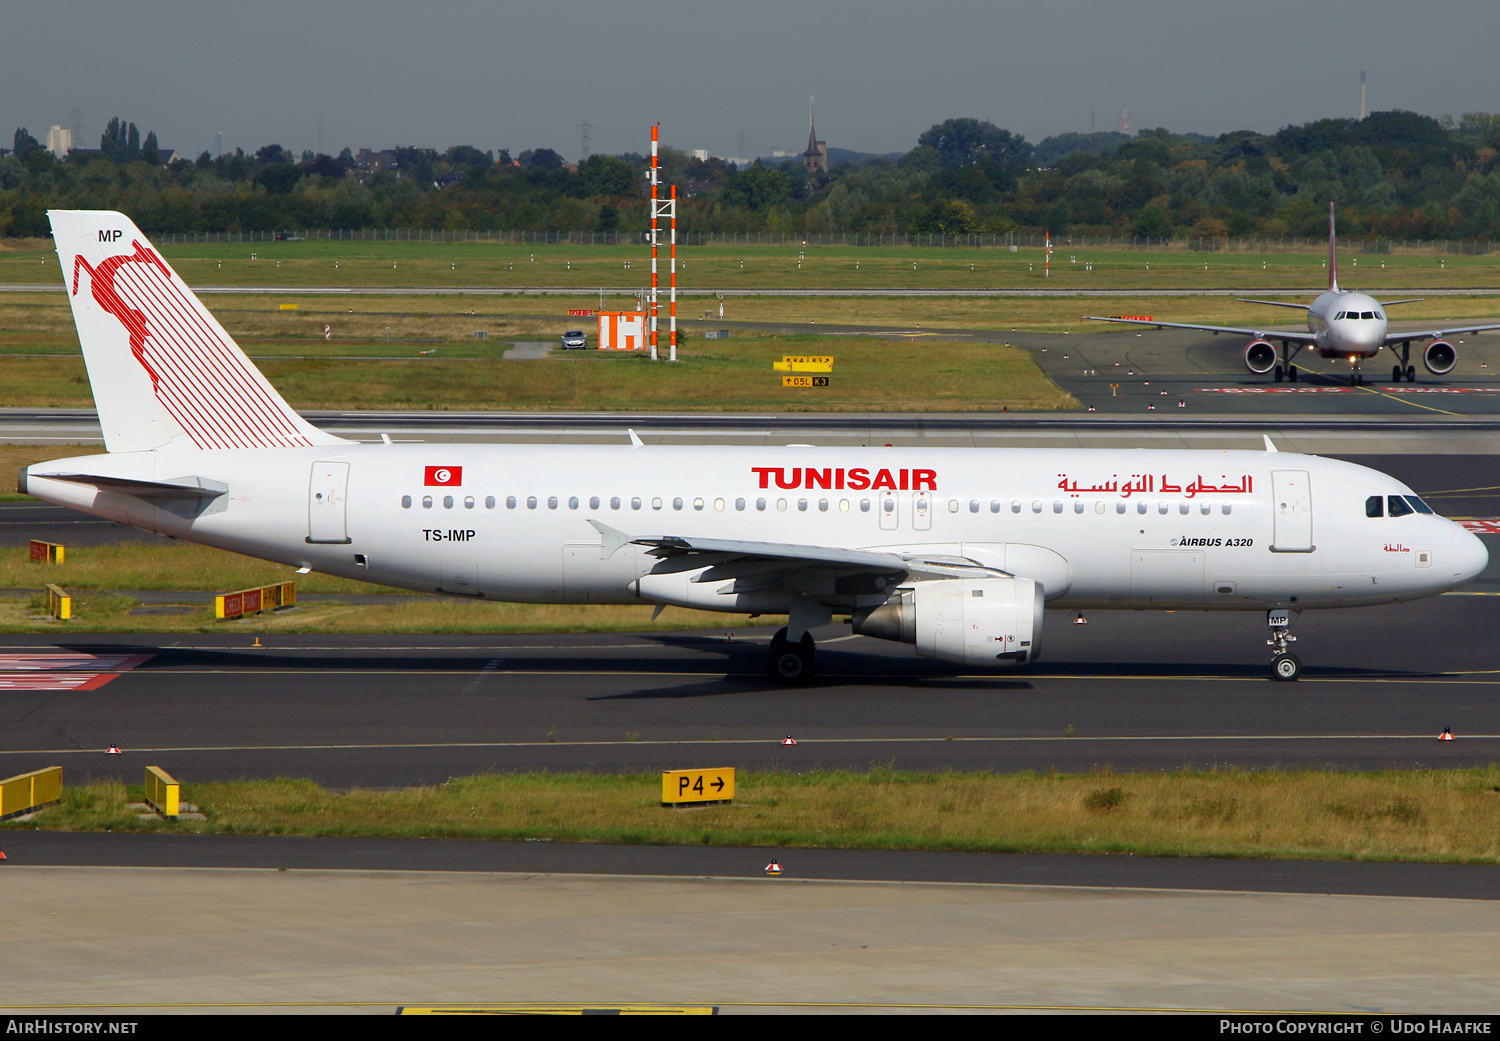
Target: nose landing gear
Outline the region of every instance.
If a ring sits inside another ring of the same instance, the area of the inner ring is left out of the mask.
[[[1267,623],[1272,635],[1266,645],[1272,648],[1271,676],[1273,680],[1290,682],[1299,679],[1302,669],[1302,664],[1299,658],[1289,650],[1289,645],[1298,639],[1289,632],[1291,623],[1295,620],[1295,616],[1289,611],[1283,609],[1267,611]]]

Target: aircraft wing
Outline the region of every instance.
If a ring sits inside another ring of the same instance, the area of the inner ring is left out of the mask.
[[[1162,321],[1094,316],[1084,316],[1085,320],[1090,320],[1147,326],[1157,328],[1175,328],[1235,334],[1261,338],[1274,339],[1306,344],[1315,343],[1316,337],[1311,332],[1281,332],[1239,327],[1227,327],[1199,324],[1166,322]]]
[[[1452,335],[1500,329],[1500,324],[1479,324],[1428,330],[1393,333],[1388,332],[1384,341],[1387,345],[1407,342],[1414,339],[1445,338]]]
[[[864,573],[925,578],[974,576],[980,574],[995,576],[1004,573],[964,558],[806,545],[672,535],[632,536],[595,520],[588,521],[603,537],[602,553],[607,557],[629,543],[648,547],[648,554],[663,561],[652,570],[656,574],[709,569],[700,579],[710,581],[773,575],[779,572],[808,569],[831,569],[848,573]]]

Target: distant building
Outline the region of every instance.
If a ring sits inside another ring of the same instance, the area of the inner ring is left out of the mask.
[[[809,141],[807,150],[801,154],[806,169],[812,173],[826,173],[828,169],[828,154],[826,141],[817,140],[813,115],[813,99],[810,95],[809,116]]]
[[[698,161],[706,162],[709,157],[707,150],[703,149],[693,149],[691,155]]]
[[[46,149],[59,159],[65,157],[72,147],[72,131],[56,124],[47,129],[45,145]]]

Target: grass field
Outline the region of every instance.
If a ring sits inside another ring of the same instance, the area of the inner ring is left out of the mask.
[[[912,341],[808,335],[743,334],[732,340],[684,339],[677,365],[651,364],[645,353],[575,351],[532,362],[503,361],[510,339],[553,339],[563,327],[589,323],[562,315],[549,323],[533,314],[492,311],[481,318],[451,299],[360,300],[360,310],[285,312],[272,299],[218,299],[214,311],[288,401],[298,409],[424,409],[489,410],[608,409],[725,411],[773,409],[778,411],[1040,409],[1076,408],[1078,403],[1045,378],[1025,350],[923,339]],[[0,403],[7,406],[89,407],[93,404],[70,312],[64,298],[28,294],[17,300],[0,297],[0,364],[4,364],[5,388]],[[815,390],[784,388],[771,363],[786,354],[832,354],[837,358],[831,386]],[[337,323],[335,339],[324,340],[321,328]],[[492,339],[475,341],[474,329],[485,329]],[[536,300],[514,301],[535,308]]]
[[[1052,286],[1062,288],[1255,288],[1313,289],[1326,284],[1325,251],[1320,248],[1274,253],[1055,246],[1050,280],[1043,277],[1043,249],[1023,246],[1015,254],[999,248],[714,245],[678,248],[679,286],[701,290],[757,288],[971,288]],[[419,286],[629,288],[650,284],[649,247],[467,243],[304,241],[161,246],[161,251],[191,285],[415,287]],[[1340,258],[1342,281],[1365,288],[1428,286],[1500,286],[1500,255],[1442,256],[1427,252],[1360,255],[1349,246]],[[49,240],[7,240],[0,254],[0,284],[61,281]],[[660,269],[666,272],[666,250],[661,250]]]
[[[11,823],[10,828],[509,840],[540,837],[560,841],[982,851],[1500,863],[1500,769],[1485,769],[1356,773],[1236,771],[1118,774],[1105,770],[1083,775],[952,773],[737,771],[735,804],[684,811],[660,807],[660,775],[490,775],[455,779],[437,788],[334,792],[298,779],[198,784],[183,776],[182,798],[201,807],[207,822],[139,821],[126,803],[143,798],[141,788],[113,781],[66,789],[63,803],[30,823]],[[705,751],[696,757],[719,766],[733,758],[727,745],[721,757]],[[536,741],[569,740],[539,724]]]

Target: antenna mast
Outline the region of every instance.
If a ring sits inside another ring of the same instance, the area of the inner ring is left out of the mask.
[[[1367,117],[1366,96],[1366,72],[1362,69],[1360,73],[1360,119],[1363,120]]]

